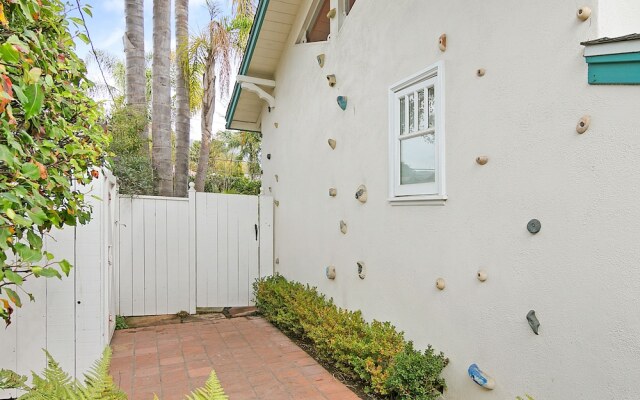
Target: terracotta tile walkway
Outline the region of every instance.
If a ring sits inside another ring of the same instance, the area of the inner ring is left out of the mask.
[[[216,372],[230,400],[268,399],[273,400],[299,399],[310,400],[357,400],[358,397],[279,331],[263,319],[256,317],[243,317],[124,330],[116,332],[112,341],[113,355],[111,370],[115,383],[128,393],[130,400],[152,400],[155,392],[161,400],[181,400],[192,390],[203,385],[213,368]]]

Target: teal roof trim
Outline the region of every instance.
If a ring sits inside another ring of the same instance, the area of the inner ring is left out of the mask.
[[[634,53],[612,54],[605,55],[585,57],[588,64],[588,84],[595,85],[607,84],[612,85],[640,85],[640,52]]]
[[[246,75],[254,52],[270,0],[260,0],[256,12],[247,45],[238,74],[241,75]],[[234,86],[233,93],[231,99],[230,104],[225,117],[226,121],[226,129],[229,129],[234,116],[238,101],[242,90],[239,84],[236,82]]]

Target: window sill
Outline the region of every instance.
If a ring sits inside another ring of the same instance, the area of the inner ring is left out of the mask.
[[[389,197],[388,202],[393,206],[444,206],[448,197],[445,195],[422,195],[420,196],[406,196],[390,198]]]

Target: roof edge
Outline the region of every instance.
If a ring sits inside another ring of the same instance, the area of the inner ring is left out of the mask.
[[[249,37],[248,42],[239,70],[238,75],[246,75],[254,52],[270,0],[260,0],[258,5]],[[240,94],[242,90],[238,82],[235,82],[230,104],[225,117],[226,121],[226,129],[231,129],[231,126],[239,98]]]

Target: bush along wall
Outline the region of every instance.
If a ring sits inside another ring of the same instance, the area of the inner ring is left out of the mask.
[[[362,383],[367,392],[394,399],[430,400],[438,398],[446,387],[445,380],[439,376],[449,361],[442,353],[436,353],[430,346],[423,352],[414,349],[412,342],[405,340],[403,332],[399,332],[388,322],[374,321],[368,324],[363,318],[360,311],[348,311],[337,307],[332,300],[319,293],[316,288],[287,280],[281,276],[277,275],[257,281],[254,286],[257,307],[266,319],[288,334],[310,343],[322,361],[331,365],[347,376]]]

